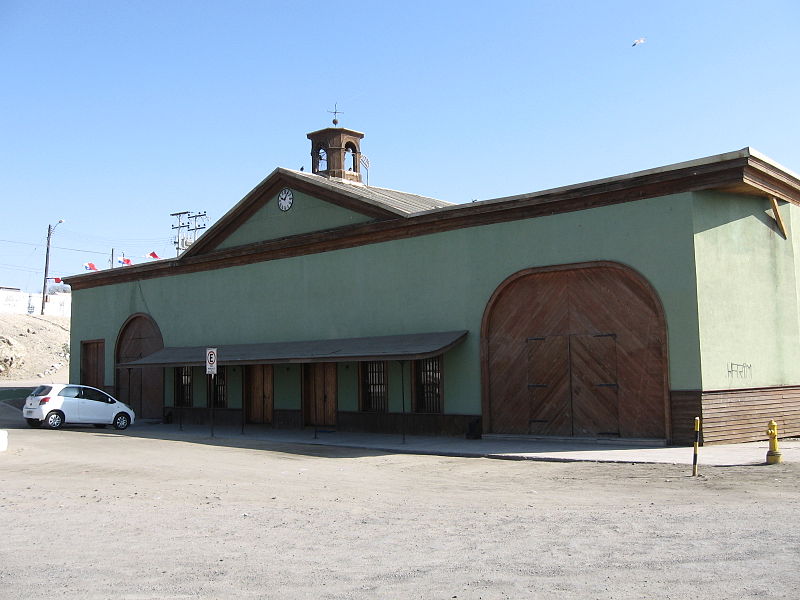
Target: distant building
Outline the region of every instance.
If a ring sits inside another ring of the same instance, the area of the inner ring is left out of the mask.
[[[800,242],[792,230],[800,215],[800,177],[750,148],[626,175],[511,197],[457,205],[403,192],[367,186],[361,181],[361,133],[340,127],[311,132],[312,173],[277,168],[178,258],[67,278],[74,294],[71,380],[106,387],[131,404],[140,416],[199,422],[215,422],[269,424],[275,427],[316,426],[346,430],[446,434],[481,433],[691,441],[694,416],[702,416],[705,442],[764,439],[768,419],[776,418],[783,434],[800,435]],[[218,372],[212,386],[204,371],[206,347],[218,348]]]
[[[18,288],[0,287],[0,313],[11,314],[41,314],[42,297],[40,293],[30,293],[24,292]],[[45,306],[45,315],[52,316],[70,317],[71,311],[71,293],[65,293],[51,294],[47,298]]]

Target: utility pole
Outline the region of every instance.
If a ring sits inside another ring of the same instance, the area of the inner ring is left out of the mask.
[[[49,262],[51,242],[51,238],[54,231],[58,225],[64,222],[62,218],[54,225],[48,225],[48,229],[46,247],[46,256],[44,273],[42,297],[41,315],[44,315],[47,295],[47,283],[49,272]]]
[[[198,219],[207,220],[207,215],[206,211],[202,211],[204,212],[189,214],[187,218],[191,221],[191,225],[187,227],[187,231],[190,235],[191,243],[193,243],[196,239],[196,232],[202,230],[206,228],[206,224],[202,223],[198,225]]]
[[[177,225],[172,226],[172,230],[177,230],[177,234],[174,241],[176,248],[176,256],[179,256],[182,248],[182,237],[181,232],[183,228],[188,228],[188,224],[185,220],[186,215],[188,215],[190,211],[180,211],[182,212],[171,213],[170,216],[177,218]]]
[[[177,234],[174,240],[176,248],[176,256],[180,255],[181,251],[185,250],[196,240],[196,232],[206,228],[205,223],[198,224],[198,219],[206,220],[207,216],[205,211],[201,212],[182,211],[169,214],[177,219],[177,224],[172,226],[172,230],[177,230]],[[188,231],[186,237],[181,233],[184,228]]]

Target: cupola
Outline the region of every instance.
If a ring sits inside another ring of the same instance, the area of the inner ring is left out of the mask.
[[[360,142],[365,134],[352,130],[335,127],[332,127],[306,134],[311,141],[312,173],[330,178],[335,178],[358,182],[362,182],[360,169],[361,159]]]

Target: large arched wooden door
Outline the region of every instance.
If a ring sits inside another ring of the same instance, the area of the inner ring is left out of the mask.
[[[661,304],[649,283],[632,269],[616,263],[586,263],[522,271],[510,277],[499,286],[488,303],[482,323],[484,428],[486,432],[561,436],[670,438],[669,419],[666,330]]]
[[[115,349],[116,366],[116,393],[118,399],[130,405],[136,413],[138,418],[159,419],[163,418],[164,398],[164,376],[162,367],[132,368],[121,367],[118,365],[137,360],[164,348],[163,339],[156,323],[149,315],[137,314],[130,317],[120,330]]]

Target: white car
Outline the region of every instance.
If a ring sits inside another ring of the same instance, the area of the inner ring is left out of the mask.
[[[27,398],[22,413],[30,427],[39,427],[43,424],[52,429],[59,429],[66,423],[94,424],[97,428],[112,425],[119,430],[124,430],[135,421],[135,413],[129,406],[117,400],[101,390],[89,386],[70,384],[39,385]]]

